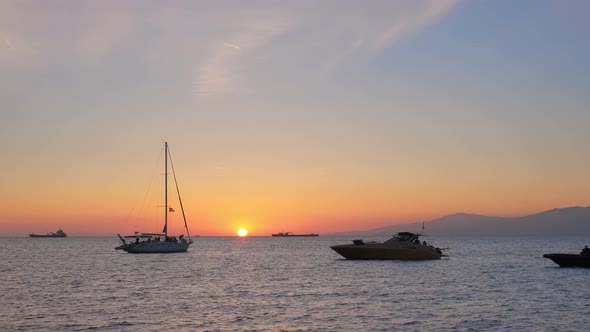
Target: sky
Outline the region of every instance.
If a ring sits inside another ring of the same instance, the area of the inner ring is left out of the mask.
[[[274,232],[321,233],[364,230],[389,225],[427,220],[458,212],[500,216],[520,216],[560,207],[590,206],[590,37],[590,2],[583,0],[478,1],[456,0],[359,1],[334,0],[312,1],[5,1],[0,6],[0,236],[20,236],[64,229],[69,235],[107,235],[137,231],[159,231],[163,219],[162,173],[158,160],[164,141],[169,142],[191,233],[207,236],[234,235],[239,226],[247,228],[251,235],[269,235]],[[171,232],[183,232],[177,213],[171,215]],[[158,197],[153,203],[145,197]]]

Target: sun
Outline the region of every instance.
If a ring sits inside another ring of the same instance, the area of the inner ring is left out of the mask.
[[[239,228],[237,232],[238,236],[243,237],[244,237],[248,234],[248,230],[244,228]]]

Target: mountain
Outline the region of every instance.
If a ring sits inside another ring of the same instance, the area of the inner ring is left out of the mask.
[[[554,209],[527,216],[512,218],[487,216],[461,213],[450,215],[424,223],[425,233],[429,235],[442,236],[565,236],[584,235],[590,236],[590,207],[570,207],[568,208]],[[420,232],[422,228],[422,222],[399,225],[395,225],[374,229],[359,233],[353,235],[378,236],[390,236],[400,231]]]

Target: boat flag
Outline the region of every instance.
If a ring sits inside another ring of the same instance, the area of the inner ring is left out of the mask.
[[[171,207],[169,207],[169,212],[175,212],[175,210]]]

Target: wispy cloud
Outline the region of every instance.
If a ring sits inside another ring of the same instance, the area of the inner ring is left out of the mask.
[[[19,54],[19,63],[27,65],[36,64],[40,66],[51,66],[45,62],[67,57],[69,62],[76,61],[81,61],[93,63],[97,62],[117,49],[129,36],[131,31],[142,28],[141,24],[135,24],[133,12],[128,8],[118,7],[108,3],[85,6],[78,3],[72,3],[63,10],[57,11],[50,5],[15,2],[3,8],[4,3],[0,3],[0,22],[4,22],[0,27],[6,31],[0,31],[0,51],[5,50],[13,51]],[[50,57],[49,54],[56,55],[60,53],[61,57]]]
[[[211,53],[205,61],[196,68],[193,88],[195,96],[200,97],[216,95],[224,95],[238,89],[240,77],[236,73],[237,57],[249,55],[262,48],[275,38],[294,28],[299,20],[293,15],[281,11],[268,11],[260,11],[242,14],[235,18],[236,30],[227,36],[227,40],[236,41],[232,43],[225,42],[214,47]]]
[[[195,75],[195,80],[193,84],[194,92],[196,96],[208,96],[230,92],[235,89],[238,79],[232,68],[232,59],[236,55],[224,46],[217,48],[203,64],[197,67]]]
[[[240,60],[253,56],[264,56],[266,47],[274,40],[291,32],[287,46],[298,54],[281,53],[285,58],[276,60],[285,63],[299,63],[303,61],[324,71],[332,71],[337,69],[351,57],[359,55],[371,56],[393,46],[399,41],[415,34],[442,18],[457,4],[460,0],[413,0],[413,1],[346,3],[338,1],[326,1],[319,4],[312,2],[302,2],[302,6],[285,5],[280,9],[235,13],[231,17],[225,16],[223,20],[231,22],[233,30],[222,37],[225,41],[212,47],[207,58],[196,67],[193,85],[194,95],[198,97],[229,94],[244,86],[241,82],[244,78],[239,73]]]
[[[10,40],[11,39],[5,38],[4,37],[4,42],[7,47],[13,50],[17,50],[16,49]]]
[[[339,17],[332,17],[332,30],[325,33],[323,39],[329,42],[335,51],[326,53],[323,69],[327,72],[337,69],[351,57],[365,55],[370,57],[379,54],[388,48],[393,47],[402,40],[410,37],[438,21],[446,15],[458,4],[460,0],[415,0],[411,1],[400,1],[379,3],[383,6],[369,6],[374,2],[367,2],[365,7],[361,10],[355,6],[344,8]],[[352,11],[347,15],[342,12]],[[322,35],[321,31],[318,35]]]
[[[417,32],[438,20],[449,12],[460,0],[431,0],[425,2],[421,5],[407,12],[405,16],[399,18],[383,29],[374,39],[371,46],[374,51],[380,51],[401,39]]]
[[[226,47],[232,48],[237,50],[241,50],[240,46],[233,44],[225,42],[222,44]]]
[[[19,66],[27,62],[31,55],[32,51],[23,38],[19,36],[13,35],[6,35],[3,37],[0,33],[0,66]]]
[[[137,3],[98,2],[85,5],[75,2],[65,11],[50,10],[50,4],[42,8],[18,2],[9,6],[0,4],[0,64],[13,66],[17,63],[37,62],[43,67],[43,62],[67,60],[98,69],[102,67],[111,68],[113,63],[134,60],[134,64],[151,65],[162,63],[188,66],[192,77],[190,89],[194,96],[200,97],[230,94],[252,84],[256,78],[244,76],[255,71],[245,65],[276,66],[272,69],[288,71],[303,69],[313,73],[337,70],[356,57],[363,57],[368,61],[375,55],[437,22],[454,8],[460,0],[354,1],[327,0],[319,2],[302,0],[290,2],[251,1],[241,6],[196,5],[189,3],[182,6],[141,6]],[[13,19],[25,16],[26,20]],[[264,62],[252,60],[265,58]],[[49,67],[55,64],[44,64]]]

